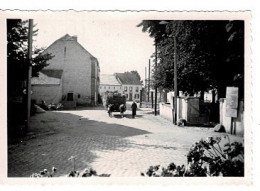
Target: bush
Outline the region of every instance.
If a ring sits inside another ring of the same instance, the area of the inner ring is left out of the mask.
[[[187,155],[187,162],[188,164],[185,168],[185,165],[177,166],[173,163],[169,164],[167,168],[160,169],[160,165],[155,166],[151,166],[145,173],[141,173],[142,176],[155,177],[174,177],[178,176],[180,177],[184,176],[193,177],[218,176],[233,177],[240,177],[244,176],[244,148],[242,144],[237,142],[230,143],[229,135],[223,137],[228,140],[223,149],[222,149],[220,145],[221,137],[209,137],[205,140],[201,140],[193,145]]]

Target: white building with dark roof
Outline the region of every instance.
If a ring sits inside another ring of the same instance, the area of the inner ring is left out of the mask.
[[[115,76],[118,81],[122,86],[123,92],[126,96],[127,100],[131,101],[133,100],[140,101],[140,92],[142,89],[142,84],[141,82],[135,74],[128,72],[124,72],[126,73],[115,73]]]
[[[100,77],[100,93],[101,97],[105,92],[114,92],[123,93],[123,89],[122,86],[116,78],[115,75],[111,74],[101,74]]]

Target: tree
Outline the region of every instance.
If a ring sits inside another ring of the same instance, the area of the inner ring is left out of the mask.
[[[138,26],[138,27],[142,26],[143,32],[149,32],[150,36],[154,38],[157,49],[158,64],[156,70],[153,71],[156,86],[173,91],[174,67],[174,48],[177,50],[177,57],[178,89],[191,94],[210,89],[217,88],[219,91],[219,97],[225,96],[225,90],[227,85],[232,85],[235,73],[239,73],[235,70],[243,71],[243,31],[244,29],[240,21],[232,21],[231,26],[227,27],[230,21],[208,21],[175,20],[171,21],[167,21],[167,25],[160,25],[161,21],[143,21]],[[239,66],[238,68],[234,69],[235,66],[229,63],[231,60]],[[177,46],[174,47],[174,37],[175,37]],[[228,32],[226,28],[230,29]],[[234,58],[234,51],[236,56]]]
[[[26,115],[26,97],[23,91],[26,87],[26,83],[28,76],[29,61],[28,58],[28,21],[23,21],[20,19],[8,19],[7,22],[7,91],[8,103],[7,107],[8,129],[8,138],[10,141],[13,137],[20,136],[22,132],[25,132],[23,126],[25,125]],[[49,64],[48,62],[53,56],[49,54],[42,54],[43,48],[39,48],[35,47],[32,53],[32,76],[38,76],[40,70]],[[38,30],[33,30],[33,36],[36,36]]]
[[[9,96],[14,95],[21,94],[24,85],[23,81],[27,80],[28,63],[28,59],[27,55],[28,51],[28,21],[23,21],[20,19],[8,19],[7,22],[7,70],[8,92]],[[40,70],[48,65],[48,61],[53,57],[51,54],[42,54],[43,48],[39,48],[35,47],[33,51],[32,58],[32,76],[38,76]],[[38,30],[33,30],[33,36],[37,35]]]

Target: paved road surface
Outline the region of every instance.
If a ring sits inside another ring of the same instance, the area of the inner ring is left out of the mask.
[[[68,160],[70,156],[77,156],[75,169],[81,171],[87,167],[92,167],[100,174],[105,173],[110,174],[115,177],[133,177],[140,176],[140,172],[144,172],[148,169],[150,165],[161,165],[166,166],[171,162],[178,164],[185,164],[187,160],[185,156],[193,143],[209,136],[224,136],[224,134],[215,133],[212,128],[186,127],[180,127],[174,126],[171,122],[164,119],[160,116],[154,116],[150,109],[137,110],[137,118],[131,119],[131,113],[128,105],[128,109],[124,118],[120,117],[119,113],[114,113],[112,118],[109,117],[104,109],[100,107],[92,108],[83,108],[71,111],[48,111],[32,117],[31,129],[27,136],[18,144],[9,145],[8,152],[8,177],[28,177],[33,173],[45,169],[49,169],[53,166],[58,168],[57,176],[64,176],[73,169],[72,162]],[[241,141],[240,137],[231,136],[232,139]]]

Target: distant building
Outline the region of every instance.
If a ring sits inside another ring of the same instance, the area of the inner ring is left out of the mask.
[[[115,75],[109,74],[103,74],[101,75],[100,76],[100,94],[101,96],[104,95],[105,92],[114,92],[123,93],[123,89],[122,86],[116,78]]]
[[[64,106],[69,108],[78,105],[83,105],[90,104],[95,105],[98,101],[100,79],[99,75],[100,71],[98,60],[86,50],[83,46],[78,43],[76,36],[71,36],[67,34],[66,35],[57,40],[48,47],[43,53],[51,53],[55,57],[50,60],[49,65],[40,72],[40,76],[38,80],[34,79],[32,82],[33,94],[34,94],[32,98],[39,102],[42,100],[46,100],[46,103],[55,103],[62,102]],[[61,75],[52,75],[59,70]]]
[[[123,92],[126,96],[127,100],[131,101],[134,100],[140,101],[140,92],[142,88],[142,84],[141,82],[136,75],[129,72],[125,73],[115,73],[115,76],[116,78],[122,86]]]

